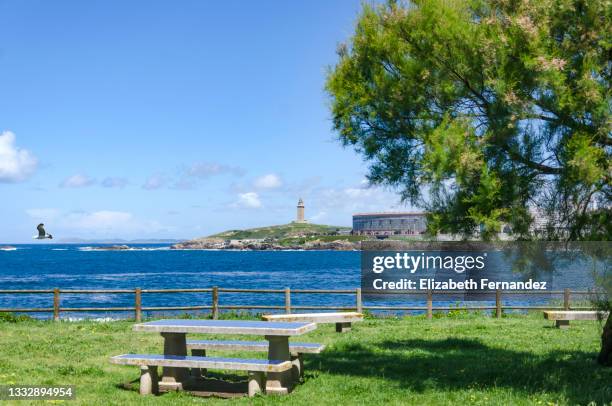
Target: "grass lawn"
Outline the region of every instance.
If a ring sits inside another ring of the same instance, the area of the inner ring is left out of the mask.
[[[0,384],[76,385],[77,403],[89,405],[125,404],[277,404],[306,405],[459,404],[547,405],[552,404],[612,404],[612,368],[598,367],[594,360],[598,350],[601,327],[598,322],[573,322],[570,330],[555,329],[537,313],[532,315],[510,316],[499,320],[481,315],[458,315],[427,320],[420,317],[372,319],[356,324],[349,334],[335,334],[333,325],[324,325],[298,340],[326,343],[328,348],[319,355],[305,355],[305,381],[288,396],[227,399],[201,398],[181,393],[164,394],[158,397],[140,397],[135,384],[132,390],[123,389],[120,384],[139,378],[138,367],[112,365],[107,361],[110,356],[128,352],[162,352],[162,338],[157,334],[131,332],[131,322],[71,322],[29,321],[0,324]],[[240,357],[265,357],[265,353],[232,353]]]

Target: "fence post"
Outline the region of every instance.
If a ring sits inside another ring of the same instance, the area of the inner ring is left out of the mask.
[[[497,289],[496,292],[496,316],[497,318],[501,318],[502,316],[502,305],[501,296],[502,292],[501,289]]]
[[[286,314],[290,314],[291,312],[291,302],[290,289],[291,288],[287,287],[285,289],[285,312]]]
[[[218,288],[219,287],[215,286],[212,289],[212,318],[216,320],[217,318],[218,320],[218,313],[219,309],[218,308]]]
[[[59,321],[60,317],[59,312],[60,314],[60,293],[59,288],[55,288],[53,292],[54,295],[53,300],[53,317],[54,321]]]
[[[135,321],[137,322],[141,322],[142,318],[141,311],[142,311],[141,300],[141,288],[136,288],[135,291]]]
[[[363,313],[362,298],[361,288],[356,288],[356,311],[359,313]]]
[[[564,310],[570,310],[570,290],[569,288],[565,288],[564,291]]]
[[[428,290],[427,293],[427,319],[431,320],[433,317],[433,295],[431,290]]]

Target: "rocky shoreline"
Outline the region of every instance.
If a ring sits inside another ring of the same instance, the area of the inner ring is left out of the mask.
[[[115,251],[132,250],[133,248],[127,245],[113,245],[109,246],[99,246],[87,247],[83,247],[82,250],[91,251]]]
[[[277,241],[255,240],[225,240],[217,238],[204,238],[184,242],[172,245],[170,249],[179,250],[259,250],[263,251],[302,250],[326,250],[345,251],[360,250],[360,242],[351,242],[344,240],[327,241],[315,240],[305,242],[301,244],[294,243],[286,244],[281,244]]]

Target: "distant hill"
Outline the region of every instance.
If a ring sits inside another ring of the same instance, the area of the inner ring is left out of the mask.
[[[287,224],[241,230],[230,230],[220,233],[212,235],[206,238],[216,238],[228,240],[232,239],[236,240],[247,239],[271,239],[280,240],[289,238],[313,236],[338,235],[338,233],[350,231],[350,227],[337,226],[303,223],[291,223]]]

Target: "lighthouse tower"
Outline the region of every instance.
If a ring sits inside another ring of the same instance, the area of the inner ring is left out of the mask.
[[[298,223],[306,223],[304,216],[305,207],[302,198],[299,198],[299,200],[297,206],[297,216],[295,222]]]

